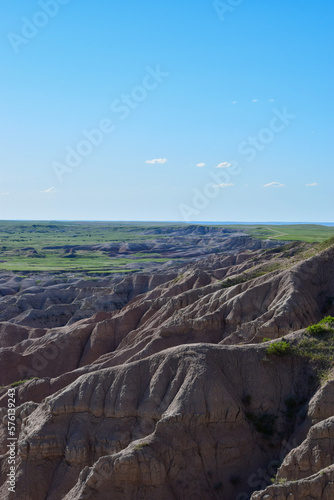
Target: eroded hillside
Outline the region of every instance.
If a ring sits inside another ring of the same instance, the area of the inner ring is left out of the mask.
[[[18,406],[17,498],[26,500],[139,499],[213,499],[234,500],[254,499],[333,498],[333,448],[331,444],[334,386],[330,373],[331,356],[324,360],[324,353],[332,349],[331,325],[320,340],[304,329],[334,313],[334,247],[296,243],[271,249],[253,248],[214,254],[179,267],[170,267],[156,274],[146,273],[95,281],[75,279],[55,284],[43,277],[38,285],[9,274],[2,277],[3,298],[1,304],[1,398],[3,422],[6,426],[7,388],[15,386]],[[5,483],[7,471],[6,427],[2,426],[2,480],[1,499],[11,498]],[[275,485],[268,486],[278,470]]]

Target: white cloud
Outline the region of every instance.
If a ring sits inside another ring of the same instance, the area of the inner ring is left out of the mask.
[[[253,99],[252,102],[258,102],[258,100],[257,99]]]
[[[236,101],[232,101],[232,104],[236,104],[238,102]]]
[[[274,99],[269,99],[268,102],[274,102]]]
[[[227,167],[231,166],[231,164],[227,162],[221,162],[223,163],[219,163],[216,167],[217,168],[229,168]]]
[[[263,187],[276,188],[281,188],[285,186],[284,184],[277,182],[273,182],[263,185]]]
[[[10,194],[9,192],[5,192],[1,193],[1,196],[6,196]]]
[[[234,186],[234,184],[232,183],[221,183],[213,186],[216,188],[224,188],[232,186]]]
[[[168,160],[165,158],[160,158],[158,159],[146,160],[146,163],[151,164],[163,164],[167,162]]]
[[[56,189],[55,187],[51,187],[45,190],[39,191],[42,193],[51,193],[55,191]]]
[[[203,163],[200,163],[196,164],[196,167],[204,167],[205,165],[205,163],[201,162]]]
[[[306,184],[306,186],[311,187],[317,186],[320,184],[316,182],[312,182],[314,183],[310,183]]]

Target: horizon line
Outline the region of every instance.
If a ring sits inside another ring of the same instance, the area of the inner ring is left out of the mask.
[[[126,219],[122,220],[100,219],[0,219],[0,223],[3,222],[82,222],[121,223],[136,223],[169,224],[183,224],[187,225],[200,224],[215,224],[219,225],[226,224],[233,224],[237,225],[248,224],[250,225],[255,224],[279,224],[283,225],[285,224],[290,225],[299,224],[297,225],[306,224],[314,224],[318,225],[327,224],[334,224],[334,221],[217,221],[213,220],[209,221],[191,221],[169,220],[138,220]]]

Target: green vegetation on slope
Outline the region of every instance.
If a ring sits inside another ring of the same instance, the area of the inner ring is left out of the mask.
[[[316,364],[319,370],[320,375],[325,375],[333,365],[334,361],[334,317],[330,316],[327,316],[318,323],[307,328],[305,337],[301,340],[295,348],[297,354],[307,358]]]
[[[306,359],[313,364],[320,378],[325,378],[334,365],[334,317],[328,316],[314,325],[310,325],[306,330],[305,334],[301,340],[294,344],[282,339],[271,343],[266,348],[264,353],[268,356],[282,356],[289,355],[298,356]],[[265,341],[269,339],[262,339]]]
[[[292,346],[287,342],[283,340],[281,340],[270,344],[266,349],[266,354],[270,356],[271,355],[281,356],[289,354],[293,353],[292,352]]]

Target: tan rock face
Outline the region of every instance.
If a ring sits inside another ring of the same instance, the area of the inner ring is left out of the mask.
[[[322,386],[310,401],[308,413],[308,421],[311,426],[305,440],[298,446],[292,449],[287,455],[277,473],[278,484],[270,487],[261,492],[253,493],[252,500],[267,499],[281,499],[299,498],[303,499],[314,498],[324,499],[334,498],[334,400],[333,379]]]
[[[311,428],[305,441],[298,447],[291,451],[284,461],[278,472],[278,479],[283,478],[291,480],[301,479],[312,475],[331,465],[334,461],[334,417],[331,417],[316,424]]]
[[[291,386],[298,386],[300,397],[309,397],[309,388],[305,382],[305,372],[302,362],[288,358],[281,363],[280,369],[274,368],[275,382],[269,383],[273,374],[268,368],[263,347],[231,347],[196,344],[191,346],[176,347],[136,362],[84,375],[55,395],[47,398],[22,423],[22,437],[19,450],[21,478],[17,484],[19,495],[25,491],[26,498],[44,498],[51,486],[52,498],[89,498],[96,494],[96,498],[136,498],[137,491],[142,498],[150,498],[153,494],[160,498],[195,498],[197,494],[205,498],[230,498],[238,493],[253,470],[254,462],[262,467],[279,452],[280,442],[276,436],[285,432],[286,420],[284,416],[285,400],[291,393]],[[250,411],[258,420],[264,415],[272,415],[272,433],[259,432],[247,415]],[[40,489],[37,497],[34,483],[29,490],[24,479],[32,469]],[[87,465],[85,481],[78,473]],[[243,401],[245,393],[251,396],[247,407]],[[268,387],[265,395],[261,389],[264,383]]]
[[[298,356],[270,356],[266,354],[267,344],[260,344],[263,337],[277,338],[286,334],[290,342],[303,335],[303,328],[332,312],[330,298],[334,296],[334,250],[330,249],[308,261],[261,275],[262,266],[271,262],[271,254],[259,251],[211,257],[186,266],[180,271],[153,276],[141,274],[126,277],[108,288],[116,309],[100,311],[76,321],[80,306],[63,325],[49,328],[45,313],[50,305],[44,291],[28,301],[41,308],[46,303],[40,322],[31,320],[31,311],[17,320],[16,310],[18,297],[12,283],[5,302],[13,308],[0,327],[1,384],[6,385],[19,380],[36,377],[16,387],[18,402],[17,422],[19,437],[17,484],[17,498],[25,500],[74,500],[93,499],[104,500],[199,499],[246,500],[256,488],[264,491],[253,493],[252,499],[331,498],[333,481],[334,387],[332,379],[320,388],[314,383],[314,369]],[[11,500],[6,485],[6,410],[1,407],[0,451],[2,455],[0,499]],[[66,297],[94,307],[100,302],[89,297],[90,284],[74,282],[59,299]],[[282,459],[277,478],[279,484],[267,487]],[[98,296],[106,303],[107,282]],[[1,406],[7,406],[6,389],[2,389]],[[56,285],[51,303],[63,287]],[[294,401],[294,413],[289,412],[288,400]],[[259,275],[254,277],[254,264]]]
[[[311,400],[309,404],[308,416],[313,424],[320,422],[334,415],[334,380],[332,379],[323,385]]]

